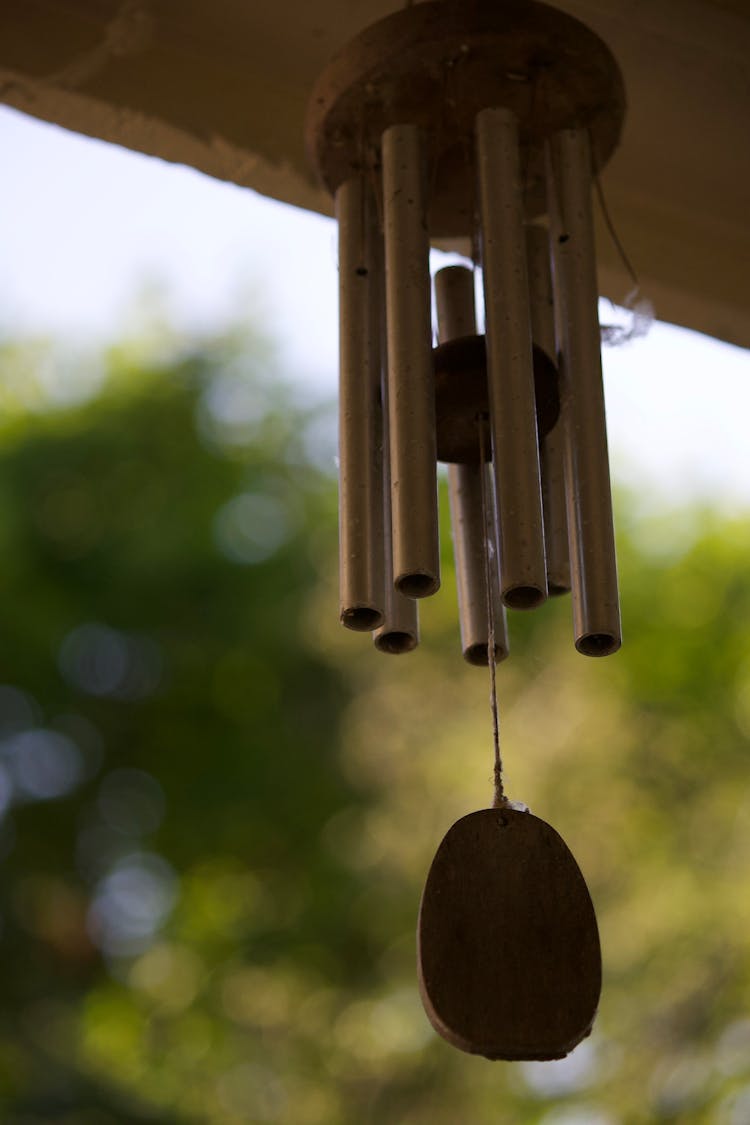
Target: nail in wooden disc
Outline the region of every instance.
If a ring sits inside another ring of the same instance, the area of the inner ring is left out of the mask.
[[[456,821],[443,840],[430,869],[421,902],[418,927],[418,973],[423,1005],[435,1030],[457,1048],[492,1059],[545,1060],[565,1057],[592,1029],[601,989],[601,958],[597,922],[586,883],[569,849],[553,827],[529,813],[502,808],[479,810]]]

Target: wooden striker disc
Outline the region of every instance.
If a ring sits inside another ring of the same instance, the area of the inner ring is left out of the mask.
[[[490,1059],[545,1060],[565,1057],[592,1029],[601,989],[601,956],[595,913],[584,878],[565,842],[549,824],[529,813],[503,808],[475,811],[456,822],[443,839],[431,867],[421,901],[418,928],[418,968],[420,989],[425,1010],[435,1030],[455,1047]]]

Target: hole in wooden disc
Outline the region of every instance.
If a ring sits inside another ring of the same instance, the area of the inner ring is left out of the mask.
[[[371,631],[379,627],[383,621],[383,616],[380,611],[371,607],[358,606],[344,610],[341,615],[341,622],[345,627],[355,631]]]
[[[610,633],[592,633],[581,637],[576,642],[576,650],[585,655],[595,657],[605,656],[616,652],[620,647],[620,638]]]
[[[417,644],[416,638],[411,633],[396,631],[390,631],[382,633],[376,637],[374,642],[375,646],[378,650],[388,654],[402,654],[413,650]]]

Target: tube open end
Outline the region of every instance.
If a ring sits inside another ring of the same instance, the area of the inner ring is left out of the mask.
[[[436,593],[440,585],[439,578],[435,575],[423,572],[407,573],[398,576],[395,581],[395,588],[404,596],[415,599],[430,596]]]
[[[543,603],[546,599],[546,591],[536,586],[530,585],[518,585],[503,591],[502,601],[507,607],[518,610],[526,610],[535,608]]]
[[[584,655],[595,657],[607,656],[617,651],[621,645],[621,638],[617,635],[607,632],[586,634],[576,640],[575,645],[577,651]]]
[[[340,617],[341,624],[354,631],[365,632],[372,631],[382,625],[384,620],[383,613],[378,609],[367,606],[355,606],[342,610]]]
[[[488,663],[489,645],[485,643],[477,643],[467,647],[464,651],[464,659],[471,665],[476,666],[487,667]],[[508,651],[500,646],[495,644],[495,664],[499,663],[505,659],[508,655]]]
[[[417,639],[413,634],[395,630],[390,631],[384,631],[375,636],[374,641],[375,647],[382,652],[396,655],[412,651],[417,647]]]

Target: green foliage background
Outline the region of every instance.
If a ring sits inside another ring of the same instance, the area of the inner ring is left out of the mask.
[[[625,645],[616,657],[592,662],[574,653],[565,599],[512,619],[512,658],[498,670],[508,790],[562,832],[588,879],[600,921],[606,978],[595,1034],[562,1064],[503,1064],[461,1055],[434,1036],[420,1008],[414,972],[414,929],[421,886],[434,851],[452,821],[491,799],[491,756],[486,677],[460,660],[449,543],[442,591],[422,612],[423,646],[409,657],[386,657],[336,624],[336,501],[326,438],[331,411],[298,405],[264,341],[240,333],[199,347],[168,340],[122,344],[102,357],[103,383],[93,399],[53,409],[34,400],[34,372],[51,357],[38,345],[2,345],[4,420],[0,452],[0,776],[2,876],[0,1120],[14,1124],[111,1125],[122,1122],[318,1125],[609,1124],[669,1121],[746,1125],[750,1109],[750,518],[728,520],[702,510],[645,514],[632,497],[619,496],[618,521]]]

